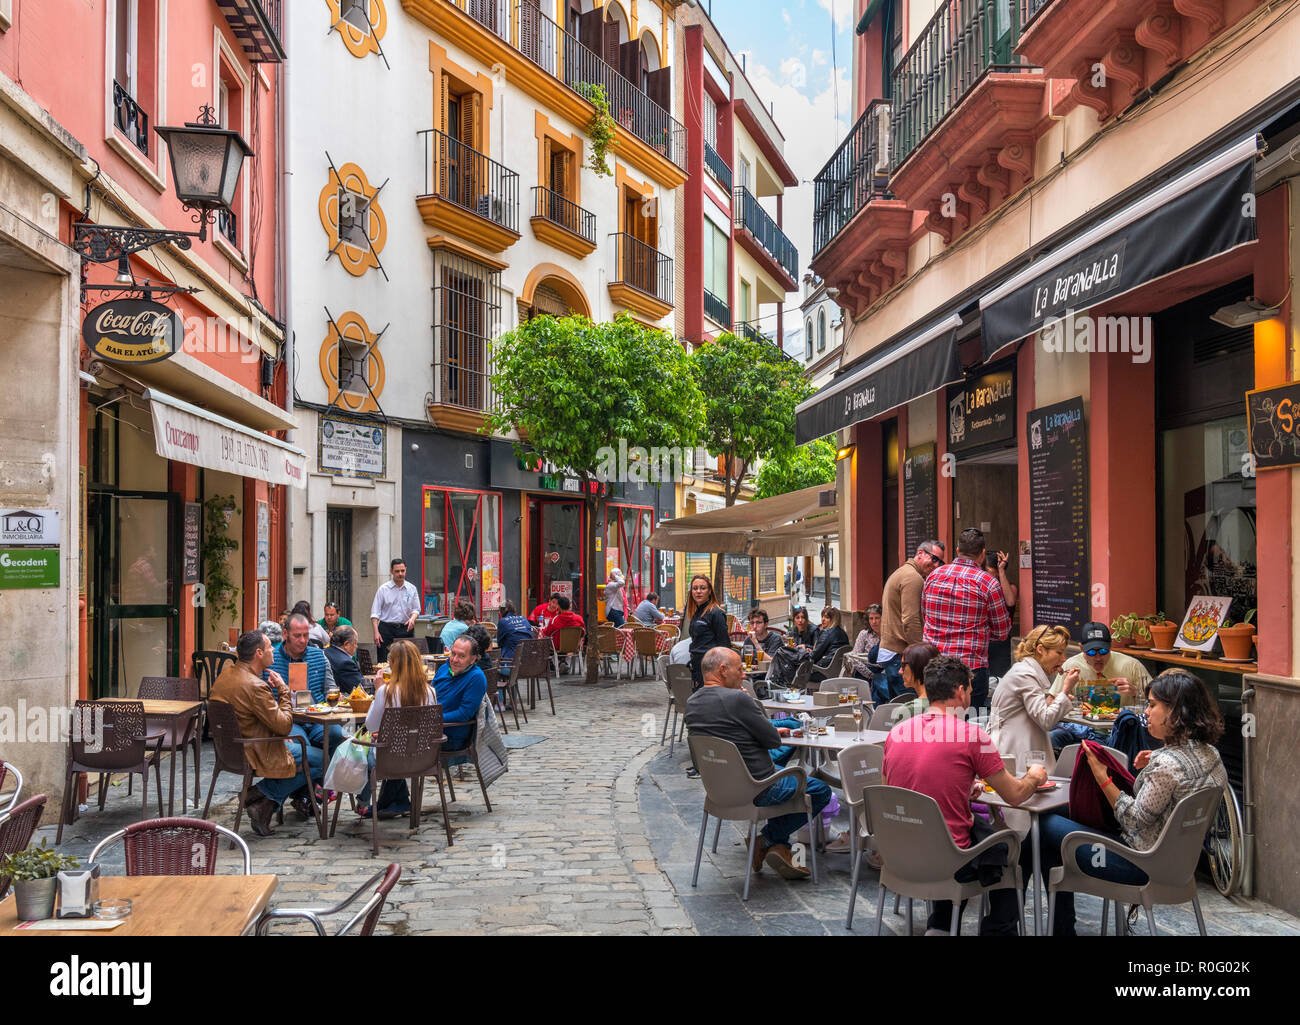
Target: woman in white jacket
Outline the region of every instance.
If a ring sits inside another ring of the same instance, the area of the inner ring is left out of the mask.
[[[1072,709],[1072,693],[1079,676],[1077,668],[1065,672],[1061,694],[1051,693],[1054,678],[1065,659],[1070,637],[1068,630],[1060,626],[1038,626],[1022,640],[1016,651],[1017,660],[1008,673],[999,680],[992,701],[988,731],[1002,755],[1020,758],[1031,751],[1043,752],[1045,765],[1050,775],[1056,764],[1049,733]]]

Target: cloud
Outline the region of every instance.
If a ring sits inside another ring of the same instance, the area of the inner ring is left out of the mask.
[[[853,0],[817,0],[819,6],[823,9],[832,14],[836,28],[842,31],[847,29],[852,25],[855,5]]]
[[[789,28],[792,24],[792,19],[788,9],[782,8],[781,14],[784,24]]]

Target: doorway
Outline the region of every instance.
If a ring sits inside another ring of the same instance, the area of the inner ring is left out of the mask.
[[[552,593],[564,594],[571,598],[579,613],[585,607],[582,583],[584,578],[586,522],[584,502],[575,500],[530,498],[528,519],[529,559],[529,591],[527,605],[530,609],[549,598]]]
[[[953,479],[953,545],[964,528],[975,527],[984,532],[987,553],[992,556],[996,568],[996,553],[1004,552],[1008,554],[1007,577],[1014,584],[1019,573],[1018,478],[1017,449],[1014,441],[1006,445],[991,446],[960,455]],[[1018,602],[1011,614],[1013,636],[1021,633]],[[948,558],[955,557],[955,549]]]
[[[349,508],[328,508],[327,513],[327,542],[326,601],[335,603],[341,617],[351,620],[352,577],[351,573],[352,559],[353,510]]]
[[[606,515],[605,566],[608,579],[608,570],[617,566],[623,572],[626,584],[625,607],[629,615],[647,594],[654,590],[653,575],[653,556],[648,540],[654,529],[654,511],[652,507],[608,505]]]
[[[180,500],[174,493],[126,492],[92,489],[88,491],[88,631],[90,643],[88,694],[93,697],[135,698],[142,676],[179,676],[179,612],[172,583],[178,576],[179,522]]]

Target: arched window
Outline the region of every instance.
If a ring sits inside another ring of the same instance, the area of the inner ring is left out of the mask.
[[[826,346],[826,315],[824,310],[819,312],[818,325],[818,352],[824,351]]]
[[[805,329],[805,358],[810,361],[813,356],[813,323],[810,317],[806,322]]]

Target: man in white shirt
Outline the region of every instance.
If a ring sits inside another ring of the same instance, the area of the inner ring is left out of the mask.
[[[406,566],[402,558],[394,558],[390,565],[392,579],[379,587],[372,604],[371,618],[379,662],[387,662],[388,647],[396,639],[413,637],[414,623],[421,610],[419,593],[413,584],[406,581]]]

